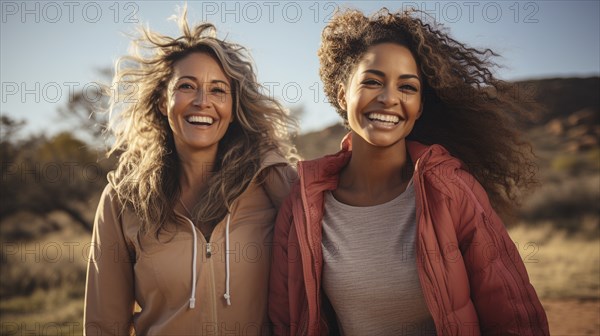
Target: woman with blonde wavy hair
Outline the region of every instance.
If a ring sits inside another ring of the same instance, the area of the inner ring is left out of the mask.
[[[111,151],[119,156],[118,167],[108,175],[109,182],[102,195],[96,214],[86,288],[84,320],[86,335],[105,334],[175,335],[180,334],[268,334],[267,304],[272,232],[276,213],[297,173],[287,162],[295,156],[287,134],[293,122],[280,104],[262,93],[245,49],[239,45],[219,39],[212,24],[205,23],[189,28],[185,10],[178,20],[183,36],[172,38],[144,29],[134,44],[133,54],[122,58],[117,64],[114,82],[134,95],[126,100],[116,92],[111,99],[111,124],[116,139]]]
[[[356,9],[336,13],[324,30],[319,51],[320,73],[327,96],[349,130],[338,153],[298,164],[299,182],[281,207],[274,233],[274,256],[271,274],[269,313],[277,334],[290,335],[342,334],[347,335],[545,335],[549,332],[546,316],[517,251],[497,213],[506,213],[520,191],[535,183],[530,147],[519,136],[513,120],[529,111],[512,94],[514,87],[495,78],[493,74],[492,51],[473,49],[451,38],[448,33],[419,12],[391,12],[384,8],[369,18]]]

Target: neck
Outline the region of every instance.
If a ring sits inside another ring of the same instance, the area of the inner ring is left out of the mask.
[[[352,156],[349,163],[340,174],[340,185],[347,187],[347,188],[375,195],[402,185],[408,181],[412,172],[412,167],[407,153],[405,140],[403,139],[390,147],[375,147],[365,141],[357,135],[352,132]]]
[[[206,150],[201,150],[197,151],[187,150],[178,150],[179,162],[180,160],[181,173],[179,180],[183,199],[187,199],[191,195],[198,195],[201,189],[205,188],[208,180],[212,174],[215,164],[217,151],[217,147]]]

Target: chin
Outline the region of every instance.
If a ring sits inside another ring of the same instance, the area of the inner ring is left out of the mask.
[[[396,136],[392,137],[383,135],[375,135],[371,136],[366,139],[368,143],[372,146],[376,147],[380,147],[384,148],[394,146],[404,142],[405,138]]]
[[[184,146],[194,151],[208,150],[217,145],[214,141],[204,141],[196,139],[191,139],[187,141],[185,141]]]

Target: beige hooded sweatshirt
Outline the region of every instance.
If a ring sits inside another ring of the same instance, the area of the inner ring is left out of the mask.
[[[110,183],[104,190],[96,213],[87,276],[84,321],[86,335],[253,335],[270,333],[267,311],[268,301],[268,288],[273,228],[278,209],[297,177],[295,169],[289,166],[284,158],[271,152],[264,159],[261,168],[247,188],[234,202],[230,213],[214,228],[209,243],[185,214],[183,207],[176,207],[176,221],[169,232],[162,230],[157,241],[154,237],[139,234],[140,221],[131,210],[122,208]],[[258,184],[258,175],[266,177]]]

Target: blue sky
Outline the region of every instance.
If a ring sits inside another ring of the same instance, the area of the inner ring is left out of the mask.
[[[600,76],[600,1],[469,1],[465,2],[401,1],[368,2],[362,1],[328,2],[306,1],[254,1],[250,2],[218,1],[188,1],[190,22],[209,21],[217,26],[220,36],[244,45],[250,50],[256,65],[259,81],[288,107],[304,107],[305,112],[300,124],[303,132],[320,129],[338,121],[337,115],[325,100],[318,74],[317,52],[321,32],[330,16],[336,8],[352,7],[371,13],[384,6],[394,10],[416,7],[426,11],[447,27],[456,39],[478,48],[491,48],[503,56],[497,60],[503,67],[497,70],[498,77],[509,80],[553,77]],[[178,35],[176,24],[167,20],[183,2],[149,1],[60,1],[46,2],[1,1],[0,36],[1,114],[28,121],[26,132],[45,132],[50,134],[69,129],[73,126],[60,118],[57,109],[66,105],[73,90],[92,87],[101,78],[97,70],[111,66],[117,58],[127,52],[129,40],[125,34],[133,31],[136,25],[143,24],[164,34]]]

